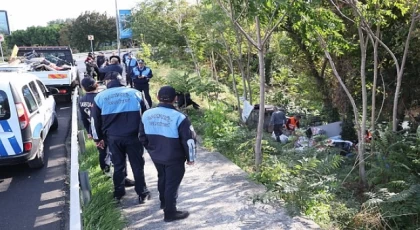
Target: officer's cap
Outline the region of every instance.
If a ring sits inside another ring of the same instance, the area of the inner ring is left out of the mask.
[[[158,97],[159,101],[164,102],[168,102],[170,103],[174,101],[176,96],[176,91],[173,87],[169,86],[164,86],[162,87],[161,87],[158,93]]]
[[[84,89],[88,92],[93,91],[96,89],[96,83],[95,79],[94,79],[91,77],[86,77],[82,79],[81,84]]]

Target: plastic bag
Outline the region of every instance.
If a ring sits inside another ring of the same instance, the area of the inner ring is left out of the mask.
[[[288,142],[288,136],[287,136],[283,134],[281,135],[280,136],[280,141],[283,145],[284,144]]]
[[[272,138],[276,140],[276,136],[273,130],[272,134]]]
[[[247,100],[244,100],[244,102],[242,114],[242,118],[243,122],[246,122],[251,113],[254,108],[254,106],[250,104]]]

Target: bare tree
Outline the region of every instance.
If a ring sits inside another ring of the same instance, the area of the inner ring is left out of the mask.
[[[259,116],[257,130],[257,134],[256,141],[254,149],[255,155],[255,165],[258,169],[262,161],[262,144],[263,130],[265,111],[265,61],[264,59],[265,55],[264,51],[266,42],[268,41],[274,31],[283,21],[285,17],[285,12],[279,19],[275,20],[275,16],[274,12],[269,21],[268,26],[264,34],[261,29],[261,25],[259,16],[255,16],[254,18],[256,29],[256,40],[242,27],[237,19],[233,17],[232,10],[233,12],[231,1],[229,0],[226,6],[221,0],[217,0],[219,4],[226,14],[241,33],[245,36],[249,43],[256,48],[258,52],[259,68],[259,82],[260,88],[259,112]],[[278,7],[274,10],[277,11]],[[275,22],[271,24],[274,20]]]
[[[397,83],[395,91],[394,99],[393,104],[392,127],[393,131],[397,131],[398,123],[397,114],[398,116],[398,106],[399,96],[401,89],[401,84],[404,71],[405,64],[408,53],[411,37],[412,33],[419,18],[418,7],[420,0],[418,0],[413,8],[410,25],[407,36],[404,46],[404,50],[402,58],[401,63],[400,63],[392,50],[374,33],[369,25],[368,21],[363,15],[359,8],[357,0],[346,0],[342,2],[344,2],[353,8],[355,14],[360,20],[360,24],[362,25],[362,29],[367,32],[369,36],[379,43],[389,54],[392,58],[396,67],[397,77]],[[353,22],[355,21],[348,17],[341,11],[340,7],[335,4],[333,0],[330,0],[340,14],[345,18]],[[409,0],[406,4],[410,4]]]
[[[371,42],[373,46],[373,50],[374,68],[373,70],[374,76],[372,88],[371,111],[371,125],[370,123],[371,131],[374,132],[375,131],[375,127],[376,119],[375,121],[376,113],[376,92],[377,88],[378,68],[378,44],[379,44],[377,40],[374,40],[372,36],[368,36],[371,40]],[[376,32],[375,37],[379,37],[380,34],[381,22],[379,21],[376,26]],[[375,5],[375,10],[378,11],[379,7],[378,1]]]

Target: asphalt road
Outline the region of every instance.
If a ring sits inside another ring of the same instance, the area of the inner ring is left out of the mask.
[[[23,165],[0,167],[0,180],[5,179],[0,184],[0,230],[23,230],[28,229],[57,230],[64,229],[65,223],[64,217],[66,212],[65,202],[66,180],[66,161],[67,157],[66,140],[69,134],[71,117],[71,103],[57,102],[57,110],[59,126],[58,130],[50,132],[45,141],[45,155],[46,165],[41,169],[37,170],[31,169],[27,166]]]

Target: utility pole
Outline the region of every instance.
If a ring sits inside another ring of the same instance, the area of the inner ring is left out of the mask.
[[[117,1],[119,0],[115,0],[116,16],[116,21],[117,37],[117,42],[118,56],[122,56],[120,54],[120,34],[119,21],[119,17],[118,6]]]

